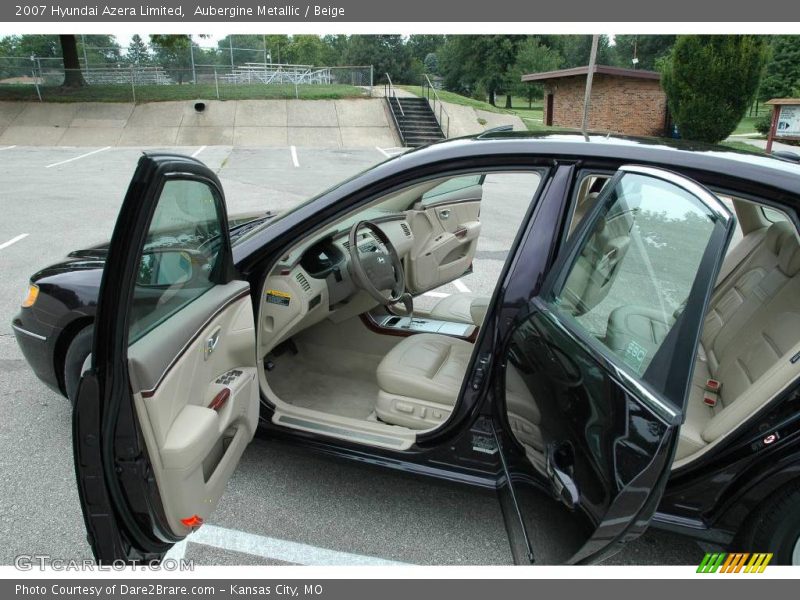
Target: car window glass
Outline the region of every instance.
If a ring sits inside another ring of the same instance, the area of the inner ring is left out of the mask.
[[[775,223],[789,220],[786,214],[781,211],[769,207],[763,206],[761,208],[763,216],[770,222]]]
[[[212,275],[221,259],[221,228],[219,199],[209,185],[201,181],[185,179],[167,180],[163,187],[149,227],[142,253],[134,291],[132,315],[129,334],[129,344],[133,343],[162,322],[186,306],[213,286]]]
[[[582,178],[575,194],[574,204],[574,208],[568,232],[569,237],[573,234],[585,216],[589,213],[596,202],[602,189],[609,179],[609,175],[599,174],[592,174]]]
[[[423,205],[430,204],[436,202],[438,197],[442,195],[471,187],[480,184],[481,178],[480,174],[461,176],[451,178],[424,193],[421,199]]]
[[[688,296],[714,228],[714,218],[709,209],[690,193],[670,182],[641,174],[627,173],[600,199],[603,203],[593,225],[581,242],[561,288],[554,297],[555,310],[573,319],[577,326],[594,338],[638,375],[643,374],[678,317]]]

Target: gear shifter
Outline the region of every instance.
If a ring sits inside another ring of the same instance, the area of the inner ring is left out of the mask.
[[[403,324],[402,327],[408,329],[413,325],[413,297],[408,293],[404,293],[400,299],[408,316],[408,320],[407,324]]]

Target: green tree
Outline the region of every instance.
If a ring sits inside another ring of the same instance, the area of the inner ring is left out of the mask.
[[[345,62],[350,65],[374,65],[374,77],[376,82],[385,82],[387,72],[394,83],[417,83],[421,74],[421,64],[414,62],[400,35],[354,35],[349,38],[345,56]]]
[[[549,35],[541,37],[541,43],[557,51],[563,58],[563,68],[570,68],[588,65],[590,56],[592,41],[592,35]],[[601,35],[598,42],[597,64],[614,64],[614,56],[607,36]]]
[[[77,36],[78,47],[81,58],[85,57],[89,66],[96,66],[117,65],[121,60],[121,49],[114,36],[110,35],[99,35],[91,34]]]
[[[506,93],[506,106],[511,107],[511,94],[516,84],[512,70],[520,44],[525,40],[525,36],[497,35],[459,35],[447,37],[446,42],[440,53],[440,71],[445,81],[445,87],[449,90],[468,95],[482,98],[487,97],[489,102],[494,105],[496,94]]]
[[[689,35],[679,36],[668,59],[663,64],[662,85],[666,93],[670,110],[682,136],[687,139],[715,143],[724,139],[734,131],[756,94],[767,57],[766,41],[759,36],[745,35]]]
[[[800,36],[792,35],[779,35],[771,38],[770,50],[771,55],[766,67],[764,77],[759,92],[759,100],[766,101],[773,98],[788,97],[793,97],[795,88],[800,87]]]
[[[316,35],[294,35],[284,51],[284,61],[295,64],[304,64],[318,66],[328,66],[335,61],[331,47],[323,41],[323,39]]]
[[[531,107],[534,99],[540,99],[543,95],[543,85],[538,83],[524,82],[520,79],[525,74],[550,71],[559,69],[563,62],[563,57],[555,50],[541,43],[537,36],[526,40],[521,44],[512,71],[516,81],[514,85],[514,93],[527,99],[529,108]]]
[[[408,50],[413,58],[418,60],[423,63],[429,54],[436,54],[445,43],[445,37],[444,35],[414,34],[416,35],[410,35],[406,43]]]
[[[614,64],[621,67],[649,70],[656,70],[657,62],[660,58],[668,55],[675,42],[676,35],[615,35],[615,45],[610,49]],[[632,61],[635,56],[639,62],[634,66]]]
[[[425,70],[425,72],[429,74],[438,75],[439,71],[439,64],[438,57],[436,53],[431,52],[425,56],[423,63]]]
[[[159,34],[150,34],[150,43],[154,56],[154,62],[163,67],[170,76],[180,84],[192,79],[190,47],[193,43],[190,35],[182,34],[163,35]]]
[[[150,62],[150,57],[147,45],[139,34],[134,34],[132,37],[127,50],[126,59],[130,64],[145,65]]]

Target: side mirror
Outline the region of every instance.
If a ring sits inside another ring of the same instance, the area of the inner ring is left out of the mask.
[[[186,250],[166,249],[155,249],[146,251],[142,256],[140,267],[136,282],[138,286],[149,287],[161,287],[186,284],[193,278],[193,264],[191,256]]]

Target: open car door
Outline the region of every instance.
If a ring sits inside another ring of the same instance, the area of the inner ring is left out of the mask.
[[[647,167],[625,166],[607,183],[594,205],[558,257],[539,291],[514,322],[494,381],[499,445],[510,485],[505,490],[504,513],[514,516],[509,527],[516,561],[545,564],[596,562],[645,531],[665,487],[684,416],[706,307],[733,230],[734,218],[716,196],[693,181],[671,172]]]
[[[257,425],[259,401],[257,384],[253,311],[248,282],[235,279],[224,199],[219,181],[212,172],[196,159],[170,154],[152,154],[141,157],[120,212],[111,241],[100,290],[91,367],[81,380],[73,417],[73,440],[77,481],[89,542],[98,561],[158,561],[171,546],[203,523],[213,511]]]
[[[410,293],[417,295],[459,278],[470,271],[476,251],[481,227],[480,212],[485,175],[466,175],[452,178],[427,191],[407,213],[407,218],[414,235],[414,245],[405,260],[406,288]]]

